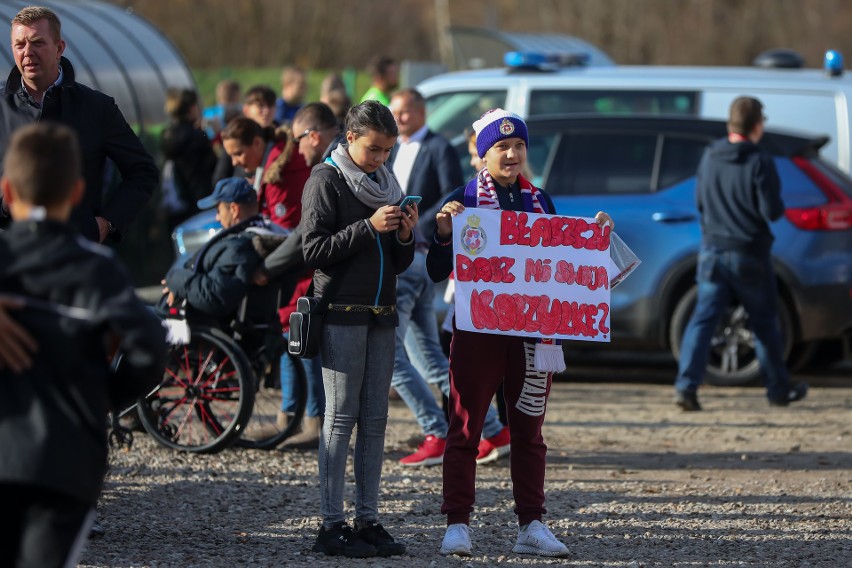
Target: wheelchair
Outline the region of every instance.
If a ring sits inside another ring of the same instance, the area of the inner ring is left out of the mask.
[[[162,445],[176,450],[200,453],[216,453],[234,444],[246,448],[269,449],[276,447],[299,428],[304,413],[307,395],[306,375],[300,360],[289,354],[280,330],[250,324],[245,318],[247,300],[244,299],[230,329],[223,329],[186,318],[186,310],[177,310],[176,316],[164,319],[170,338],[163,380],[158,387],[137,402],[139,418],[146,431]],[[290,373],[295,407],[285,427],[277,422],[282,403],[280,371],[283,366]]]

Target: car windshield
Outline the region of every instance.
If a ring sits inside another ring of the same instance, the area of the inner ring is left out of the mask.
[[[493,108],[504,107],[506,103],[507,90],[478,90],[474,91],[455,92],[439,94],[428,98],[426,102],[427,112],[427,121],[429,129],[440,134],[449,140],[453,139],[463,132],[465,128],[471,127],[474,121],[478,120],[485,112]]]
[[[632,132],[615,129],[601,132],[585,129],[568,129],[563,132],[538,132],[534,126],[531,131],[528,165],[533,182],[545,188],[553,195],[635,194],[654,192],[669,187],[695,174],[699,161],[710,138],[648,132]]]
[[[685,91],[656,91],[582,90],[537,89],[530,92],[529,116],[572,113],[612,115],[630,114],[647,115],[697,115],[696,93]]]

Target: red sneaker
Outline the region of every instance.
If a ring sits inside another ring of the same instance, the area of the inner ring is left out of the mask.
[[[436,437],[432,435],[428,435],[425,440],[418,448],[416,452],[401,459],[400,464],[404,466],[416,467],[423,466],[437,465],[442,463],[446,443],[445,439]]]
[[[480,464],[495,462],[501,457],[508,455],[510,452],[510,435],[508,426],[504,426],[498,434],[489,438],[485,438],[480,441],[478,448],[478,454],[475,463]]]

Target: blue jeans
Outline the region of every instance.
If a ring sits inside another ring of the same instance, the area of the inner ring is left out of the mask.
[[[425,435],[433,435],[440,438],[447,438],[448,424],[443,409],[438,405],[429,384],[436,385],[445,396],[449,396],[449,363],[441,347],[438,333],[437,320],[433,305],[435,287],[426,270],[426,253],[416,252],[412,264],[399,276],[397,286],[397,307],[399,322],[396,332],[395,360],[391,385],[411,410]],[[498,434],[502,428],[497,411],[489,407],[482,435],[487,438]]]
[[[358,425],[354,454],[355,494],[355,519],[363,522],[376,521],[378,516],[378,498],[383,459],[385,433],[388,416],[388,393],[393,367],[395,332],[393,327],[324,325],[321,352],[325,393],[327,403],[319,452],[321,511],[324,526],[328,528],[345,520],[343,498],[346,475],[346,465],[353,428]]]
[[[283,355],[280,362],[280,376],[282,400],[281,410],[290,413],[294,412],[296,403],[293,393],[293,371],[290,365],[301,364],[306,372],[306,400],[305,417],[315,417],[324,415],[325,400],[323,388],[321,360],[319,356],[303,359],[296,361],[287,355]],[[285,342],[288,337],[285,333]]]
[[[693,394],[702,382],[710,350],[710,342],[721,316],[735,298],[743,305],[749,317],[750,325],[754,333],[756,355],[764,375],[768,399],[785,399],[789,390],[789,376],[785,367],[782,341],[777,314],[777,286],[769,255],[759,256],[733,251],[702,249],[699,254],[697,273],[698,297],[695,309],[683,336],[678,375],[675,384],[676,391]]]

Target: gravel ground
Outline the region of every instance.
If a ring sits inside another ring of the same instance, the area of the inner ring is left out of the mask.
[[[546,489],[549,527],[569,546],[570,556],[561,560],[524,557],[510,553],[517,532],[507,460],[478,468],[478,505],[472,521],[474,556],[466,559],[438,555],[445,521],[441,513],[441,468],[412,469],[400,467],[396,461],[407,453],[403,441],[418,431],[408,409],[399,401],[391,404],[382,490],[382,523],[409,547],[407,556],[388,559],[351,560],[327,559],[310,551],[319,521],[316,452],[297,452],[230,450],[211,456],[180,454],[159,447],[146,436],[138,433],[132,451],[114,453],[99,513],[107,535],[90,543],[80,566],[103,567],[162,566],[486,566],[501,564],[644,567],[657,566],[738,566],[851,567],[852,560],[852,375],[813,387],[807,400],[787,409],[768,408],[761,389],[707,388],[701,394],[704,413],[682,413],[671,404],[671,386],[660,384],[557,382],[549,403],[544,437],[549,447]]]

